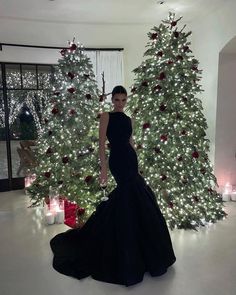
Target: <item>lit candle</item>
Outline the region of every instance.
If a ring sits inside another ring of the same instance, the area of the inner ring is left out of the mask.
[[[47,212],[45,216],[46,222],[48,225],[54,224],[55,220],[55,217],[53,213],[49,212],[48,213]]]

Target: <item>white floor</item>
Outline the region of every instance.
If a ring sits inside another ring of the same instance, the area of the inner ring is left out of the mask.
[[[56,234],[67,229],[66,225],[55,225],[47,226],[43,223],[40,208],[27,208],[30,200],[25,196],[23,191],[14,191],[0,194],[0,295],[70,295],[75,294],[88,295],[113,294],[117,295],[121,294],[170,295],[236,295],[236,203],[226,203],[226,210],[229,214],[228,218],[206,228],[202,228],[197,232],[193,231],[175,230],[171,234],[177,260],[174,266],[163,277],[153,278],[148,275],[145,276],[143,282],[129,288],[121,286],[96,281],[89,277],[80,281],[60,274],[53,270],[51,263],[52,256],[48,241]]]

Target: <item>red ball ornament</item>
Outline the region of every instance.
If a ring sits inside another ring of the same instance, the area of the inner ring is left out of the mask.
[[[166,63],[169,65],[173,64],[174,62],[171,60],[170,60]]]
[[[59,109],[55,107],[54,107],[51,112],[54,116],[55,115],[59,113]]]
[[[71,87],[67,89],[68,92],[72,94],[77,90],[73,87]]]
[[[160,177],[162,181],[165,181],[167,178],[167,176],[163,174],[162,173]]]
[[[143,125],[143,129],[151,128],[149,127],[151,126],[150,123],[144,123]]]
[[[46,155],[50,155],[48,156],[52,155],[53,151],[51,147],[49,147],[46,152]]]
[[[166,110],[167,106],[163,104],[161,104],[159,108],[160,111],[164,112]]]
[[[69,112],[70,115],[75,115],[76,114],[76,110],[75,109],[71,109]]]
[[[69,78],[74,79],[75,76],[76,75],[71,72],[68,72],[68,76]]]
[[[51,174],[51,172],[45,172],[44,175],[46,178],[50,178]]]
[[[161,135],[160,137],[161,141],[167,141],[168,137],[167,135]]]
[[[69,158],[66,156],[65,155],[62,159],[62,162],[65,164],[69,162]]]
[[[89,175],[84,178],[86,179],[84,179],[87,184],[91,183],[91,182],[93,178],[91,175]]]
[[[157,86],[153,87],[153,91],[159,91],[163,88],[159,85],[155,85]]]
[[[157,33],[152,33],[151,35],[151,39],[154,40],[156,40],[158,35]]]
[[[92,98],[91,94],[86,94],[86,99],[91,99]]]
[[[65,49],[65,48],[60,51],[60,52],[62,56],[65,56],[67,49]]]
[[[177,21],[172,21],[171,24],[172,28],[173,27],[177,25]]]
[[[173,202],[169,202],[168,207],[172,209],[173,209],[174,205]]]
[[[175,31],[173,34],[175,38],[178,38],[179,36],[179,32]]]
[[[77,48],[76,44],[73,43],[70,47],[69,49],[72,51],[75,51]]]
[[[161,72],[158,78],[158,80],[164,80],[166,77],[165,73],[163,72]]]
[[[192,157],[197,159],[198,157],[199,159],[199,153],[196,151],[195,150],[192,154]]]

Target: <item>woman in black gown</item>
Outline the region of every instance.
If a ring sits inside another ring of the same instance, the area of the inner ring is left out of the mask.
[[[117,187],[108,195],[108,200],[100,203],[95,211],[81,229],[73,229],[57,235],[50,242],[54,255],[53,262],[53,267],[60,273],[80,279],[91,275],[94,279],[106,282],[130,286],[142,281],[144,273],[148,272],[153,276],[159,276],[165,273],[168,267],[172,265],[176,260],[173,250],[171,241],[164,217],[161,213],[154,194],[138,171],[138,165],[136,153],[133,146],[132,133],[132,121],[123,111],[127,98],[127,91],[121,86],[116,86],[112,91],[113,112],[103,113],[100,119],[99,138],[99,148],[101,168],[100,179],[101,186],[107,182],[107,162],[105,158],[105,142],[107,137],[110,145],[109,168],[117,183]]]

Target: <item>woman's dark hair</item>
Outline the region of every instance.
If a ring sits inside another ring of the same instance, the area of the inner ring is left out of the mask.
[[[115,94],[123,94],[127,95],[127,91],[126,90],[123,86],[119,85],[117,86],[115,86],[112,91],[112,98],[113,98]]]

